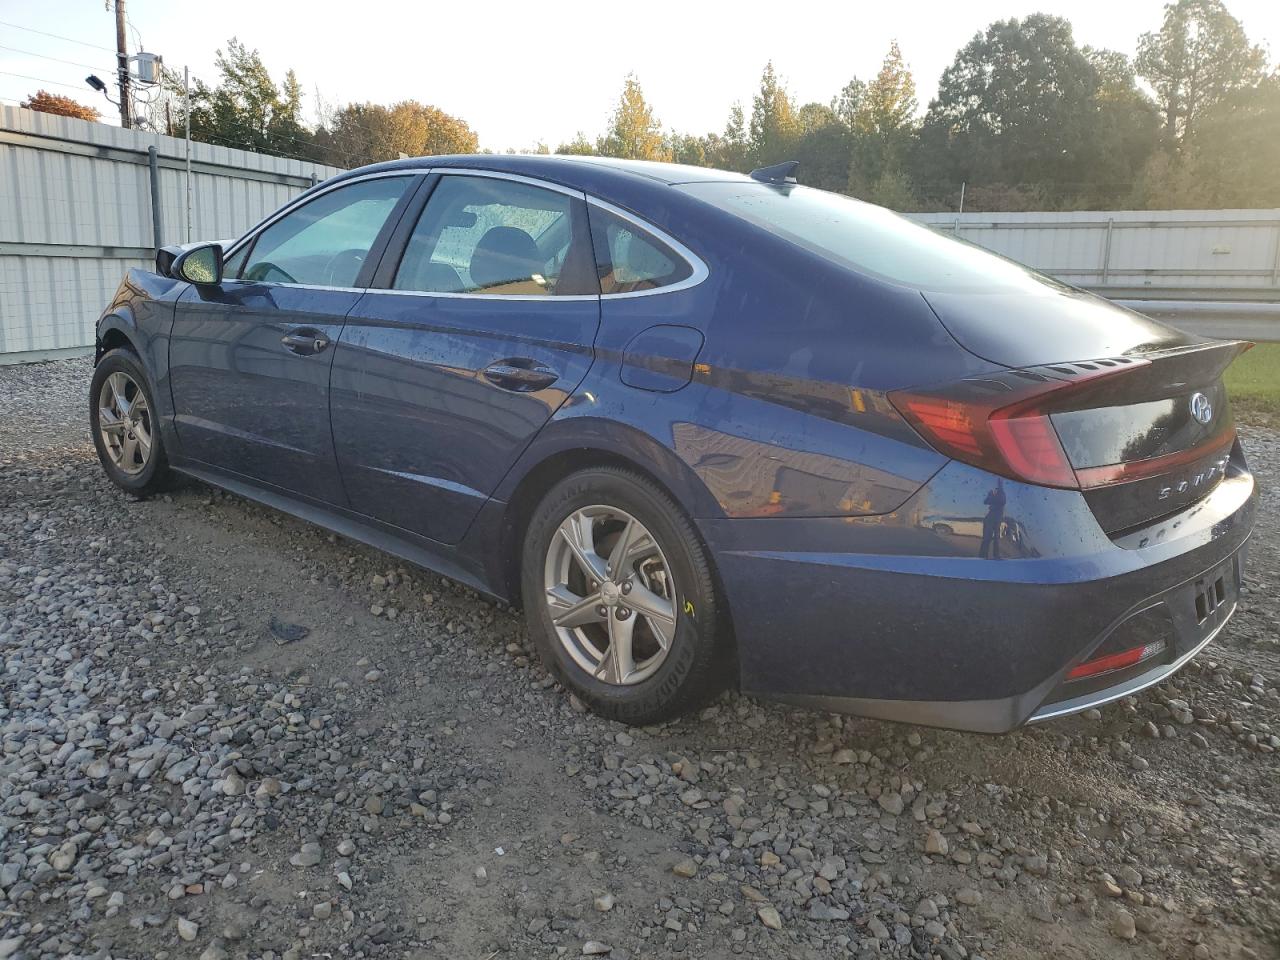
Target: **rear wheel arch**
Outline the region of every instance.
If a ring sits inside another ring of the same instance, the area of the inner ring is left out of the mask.
[[[588,447],[576,447],[557,451],[544,458],[523,475],[508,500],[502,527],[502,555],[504,559],[504,580],[510,596],[519,597],[520,588],[520,555],[529,521],[536,506],[559,481],[573,473],[589,468],[612,467],[633,471],[654,483],[676,502],[681,502],[668,485],[652,471],[616,452]]]

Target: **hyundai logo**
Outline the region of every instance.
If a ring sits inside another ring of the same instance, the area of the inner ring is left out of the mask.
[[[1189,406],[1190,412],[1194,419],[1202,424],[1208,424],[1213,416],[1213,407],[1208,397],[1204,393],[1198,392],[1190,397]]]

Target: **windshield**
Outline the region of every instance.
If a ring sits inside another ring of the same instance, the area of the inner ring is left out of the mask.
[[[677,188],[845,266],[921,289],[942,290],[1004,291],[1038,286],[1054,282],[1013,262],[975,246],[944,235],[880,207],[834,193],[796,185],[734,182],[706,182],[681,184]]]

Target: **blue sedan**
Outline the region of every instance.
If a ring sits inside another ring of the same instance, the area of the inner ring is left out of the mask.
[[[530,636],[553,675],[601,716],[644,725],[685,713],[731,683],[752,694],[889,719],[996,733],[1107,702],[1166,678],[1214,638],[1234,611],[1257,499],[1223,387],[1222,372],[1248,344],[1196,339],[865,203],[798,185],[794,162],[741,175],[700,168],[595,158],[466,156],[411,159],[356,169],[310,189],[234,242],[162,249],[155,270],[131,270],[99,323],[89,416],[104,471],[125,492],[146,497],[182,473],[262,502],[524,607]]]

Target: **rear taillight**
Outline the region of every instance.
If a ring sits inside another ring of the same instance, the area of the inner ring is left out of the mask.
[[[1103,368],[1067,381],[1028,371],[1012,371],[987,377],[967,379],[935,389],[894,391],[889,394],[889,400],[918,433],[943,454],[1000,475],[1038,485],[1076,489],[1081,485],[1050,418],[1051,413],[1069,408],[1101,380],[1143,364],[1137,359],[1117,368]]]

